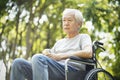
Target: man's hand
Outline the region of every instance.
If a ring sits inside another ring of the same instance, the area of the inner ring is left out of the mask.
[[[49,49],[45,49],[42,51],[42,55],[43,54],[47,56],[50,55]]]
[[[58,54],[52,53],[49,52],[49,49],[44,49],[42,52],[42,53],[50,58],[54,59],[55,60],[61,60],[62,58],[61,59],[62,54]]]
[[[47,56],[53,59],[58,61],[63,59],[62,58],[62,56],[61,58],[62,54],[50,54],[48,55]]]

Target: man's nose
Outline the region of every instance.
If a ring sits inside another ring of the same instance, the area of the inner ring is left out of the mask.
[[[64,25],[68,25],[69,23],[70,22],[66,21],[65,20]]]

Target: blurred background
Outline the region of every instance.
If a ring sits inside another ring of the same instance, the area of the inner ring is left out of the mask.
[[[14,59],[18,57],[24,58],[30,60],[32,56],[33,55],[37,53],[41,53],[42,50],[46,48],[51,48],[57,40],[58,40],[62,38],[66,36],[65,35],[62,30],[62,13],[65,8],[75,8],[79,10],[83,13],[84,19],[84,23],[80,31],[82,33],[86,33],[90,35],[92,39],[92,41],[96,41],[96,40],[100,41],[104,43],[104,48],[107,50],[103,52],[100,52],[97,56],[103,68],[110,72],[115,78],[116,80],[120,80],[120,0],[0,0],[0,59],[5,63],[6,69],[6,80],[9,80],[10,71],[11,67],[11,64]]]

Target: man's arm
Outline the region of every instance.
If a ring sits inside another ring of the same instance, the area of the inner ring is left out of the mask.
[[[92,56],[92,46],[90,45],[88,45],[84,47],[83,50],[77,51],[73,53],[66,53],[62,54],[64,53],[60,53],[54,54],[50,53],[46,50],[43,51],[43,54],[55,60],[63,60],[69,58],[71,56],[77,56],[83,58],[91,58]]]
[[[61,58],[64,59],[69,58],[71,56],[75,56],[83,58],[91,58],[92,56],[92,47],[88,45],[89,46],[86,46],[82,49],[84,50],[80,50],[73,53],[70,53],[61,55]]]

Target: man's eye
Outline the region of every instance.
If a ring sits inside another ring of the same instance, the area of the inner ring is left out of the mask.
[[[70,18],[68,21],[72,21]]]

